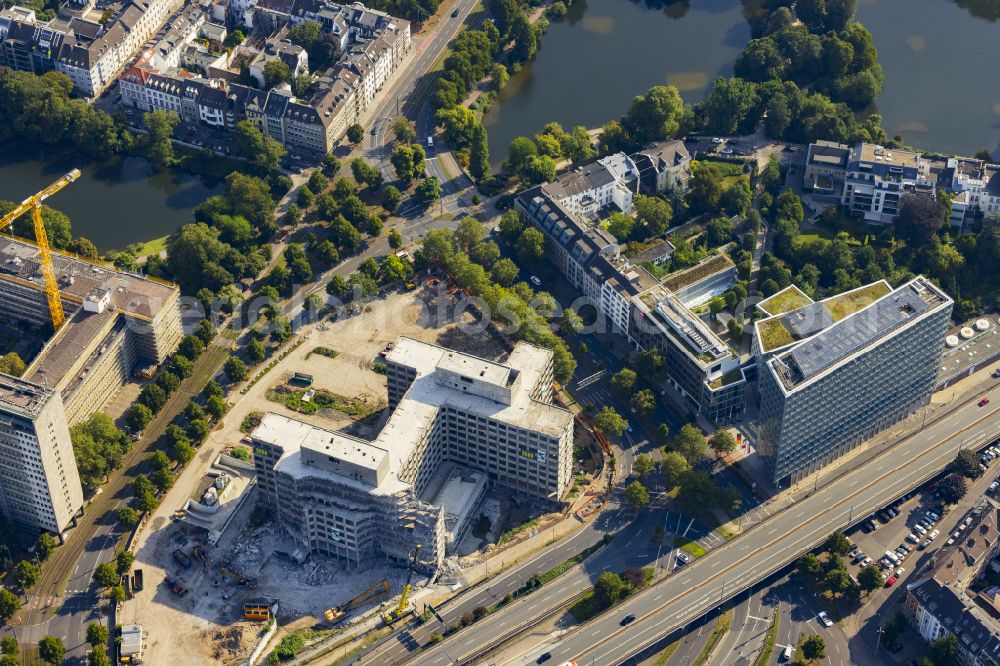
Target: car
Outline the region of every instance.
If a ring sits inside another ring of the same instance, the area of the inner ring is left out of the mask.
[[[1000,482],[996,481],[992,482],[987,491],[987,492],[992,494],[992,493],[996,492],[997,489],[1000,488]]]
[[[978,406],[981,407],[988,405],[990,401],[989,397],[984,397],[978,402]]]
[[[887,644],[886,649],[890,651],[890,653],[895,654],[903,649],[901,644],[897,642],[894,642]]]
[[[899,548],[903,549],[907,554],[912,553],[912,548],[911,548],[904,543],[905,544],[900,544]]]
[[[536,660],[536,664],[544,663],[551,659],[551,652],[545,652],[539,656]]]
[[[721,154],[727,155],[731,155],[735,152],[730,148],[725,148],[720,151]]]
[[[529,281],[534,285],[537,287],[541,287],[542,286],[542,282],[541,281],[537,276],[533,275],[529,276]]]
[[[914,532],[920,536],[924,536],[927,532],[927,531],[922,525],[918,524],[913,526]]]
[[[459,16],[459,9],[455,9],[451,14],[451,18],[455,18]]]
[[[919,543],[920,539],[919,538],[916,534],[912,533],[911,533],[907,535],[906,540],[911,542],[911,543],[915,544]]]
[[[624,616],[620,622],[620,625],[623,626],[627,625],[634,621],[637,617],[633,614],[629,614]]]
[[[894,575],[889,577],[886,579],[885,584],[886,587],[890,587],[897,581],[897,577]]]
[[[917,547],[921,550],[925,549],[931,545],[932,541],[931,539],[927,539],[923,542]]]
[[[854,563],[858,563],[866,557],[865,553],[861,551],[859,551],[853,556],[852,560]]]
[[[895,576],[898,578],[902,577],[906,570],[902,566],[895,571]]]
[[[859,565],[862,567],[868,566],[872,562],[871,558],[866,556]]]
[[[931,531],[928,535],[928,539],[931,540],[935,539],[940,533],[940,531],[936,529]]]
[[[722,139],[718,137],[713,137],[710,141],[714,144],[719,144],[723,143],[723,139]]]
[[[905,558],[909,553],[908,551],[900,547],[895,548],[895,552],[899,557],[901,559],[905,559]]]
[[[678,566],[682,566],[688,564],[690,561],[690,556],[685,553],[686,552],[679,551],[676,556]]]
[[[850,553],[856,553],[859,549],[859,547],[857,543],[852,543],[850,546]]]
[[[1000,367],[999,367],[995,369],[991,375],[994,378],[1000,378]]]
[[[833,622],[825,611],[820,611],[818,615],[818,619],[825,627],[829,627],[833,626]]]
[[[786,645],[783,651],[781,656],[783,661],[789,661],[792,659],[794,652],[794,647],[791,645]]]
[[[631,423],[627,423],[626,430],[629,434],[630,433],[634,432],[634,429]]]
[[[862,531],[866,534],[871,533],[873,530],[870,523],[868,522],[864,522],[861,527]]]
[[[936,522],[940,519],[940,515],[937,513],[929,510],[925,512],[925,516],[929,518],[933,521]]]

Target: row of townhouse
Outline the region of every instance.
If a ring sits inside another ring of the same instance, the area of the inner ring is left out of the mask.
[[[57,18],[46,22],[38,20],[33,10],[15,6],[0,13],[0,64],[13,68],[42,74],[48,71],[58,71],[72,79],[75,94],[87,97],[98,97],[114,82],[118,74],[140,48],[158,31],[173,9],[180,4],[177,0],[132,0],[110,21],[104,24],[88,20],[80,16]]]
[[[347,27],[352,30],[351,43],[335,65],[317,77],[307,98],[295,97],[287,84],[263,91],[263,70],[269,59],[281,59],[293,74],[308,72],[308,57],[305,51],[287,40],[288,22],[278,29],[259,50],[246,43],[229,56],[213,56],[189,44],[177,43],[174,48],[181,51],[179,62],[205,72],[208,76],[199,76],[183,69],[160,70],[152,63],[167,56],[159,52],[143,58],[120,76],[120,91],[124,107],[146,111],[158,109],[178,112],[184,121],[232,129],[241,120],[249,120],[265,134],[291,149],[322,153],[331,151],[351,124],[355,123],[405,57],[410,45],[409,23],[389,17],[381,12],[371,12],[359,4],[348,8],[327,4],[327,12],[337,8]],[[258,85],[253,87],[235,83],[233,71],[240,63],[244,62]],[[376,26],[375,31],[353,28],[355,24]]]
[[[836,200],[853,214],[875,224],[890,224],[896,219],[900,198],[907,194],[934,196],[939,192],[953,194],[950,223],[959,229],[979,213],[989,214],[1000,211],[1000,166],[972,158],[927,155],[908,150],[890,149],[876,144],[860,143],[852,146],[819,140],[809,146],[804,174],[804,188],[806,192]]]

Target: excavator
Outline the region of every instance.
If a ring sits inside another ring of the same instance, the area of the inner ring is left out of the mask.
[[[334,608],[325,611],[325,618],[328,623],[335,623],[341,619],[350,611],[375,602],[389,595],[390,585],[388,581],[384,579],[379,582],[358,595],[346,603]]]
[[[224,576],[236,580],[239,584],[251,589],[256,589],[257,585],[257,578],[248,578],[240,575],[228,569],[224,566],[219,566],[219,573]]]
[[[54,270],[50,248],[41,212],[42,202],[78,179],[81,175],[79,169],[74,169],[39,192],[26,199],[0,219],[0,231],[11,224],[22,215],[30,211],[33,222],[35,239],[40,253],[40,265],[44,281],[44,286],[54,331],[58,331],[65,319],[57,281]]]
[[[417,544],[411,561],[408,557],[408,577],[401,596],[400,601],[395,609],[391,609],[382,614],[382,618],[386,625],[391,626],[397,621],[405,617],[413,611],[409,606],[409,595],[412,585],[412,576],[416,563],[419,550],[421,546]]]

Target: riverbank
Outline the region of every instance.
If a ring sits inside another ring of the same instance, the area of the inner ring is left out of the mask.
[[[147,160],[141,157],[117,156],[102,160],[83,158],[73,152],[44,149],[37,146],[15,145],[5,146],[0,157],[0,199],[20,201],[43,188],[73,168],[81,169],[81,178],[64,190],[48,204],[65,214],[71,220],[73,236],[90,239],[101,253],[123,249],[131,244],[162,240],[191,220],[194,209],[207,198],[224,190],[223,178],[234,169],[233,161],[221,158],[206,159],[196,151],[177,150],[183,156],[181,166],[165,171],[155,171]]]

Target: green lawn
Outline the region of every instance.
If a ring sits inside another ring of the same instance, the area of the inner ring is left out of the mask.
[[[138,257],[143,257],[158,254],[166,249],[166,245],[168,236],[164,236],[146,242],[139,245],[136,253]]]
[[[696,542],[688,540],[683,537],[678,536],[675,540],[675,546],[683,550],[691,555],[695,558],[699,558],[703,556],[707,553],[707,549],[706,549]]]

